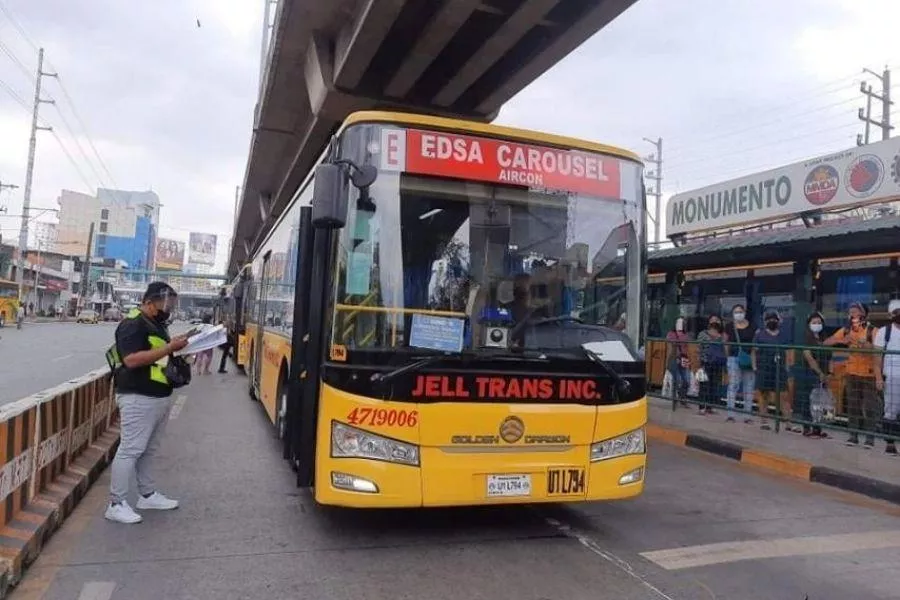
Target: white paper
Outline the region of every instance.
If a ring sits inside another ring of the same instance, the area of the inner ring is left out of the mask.
[[[217,325],[217,326],[205,328],[196,334],[188,338],[188,345],[184,348],[175,354],[181,356],[194,354],[220,346],[226,342],[227,336],[224,325]]]

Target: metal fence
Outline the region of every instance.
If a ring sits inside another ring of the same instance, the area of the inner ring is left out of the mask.
[[[672,410],[693,405],[702,413],[716,413],[724,408],[726,419],[758,424],[765,429],[786,429],[814,437],[828,437],[828,430],[844,432],[849,443],[873,444],[875,438],[884,438],[889,444],[900,436],[900,353],[875,347],[874,338],[863,347],[759,343],[729,343],[726,338],[698,340],[650,339],[646,352],[648,381],[660,395],[671,400]]]
[[[112,392],[109,368],[95,371],[56,387],[0,407],[0,521],[0,557],[4,568],[0,573],[0,598],[5,595],[7,587],[16,583],[21,576],[22,569],[33,561],[44,542],[74,508],[114,452],[118,435],[115,424],[119,415]]]

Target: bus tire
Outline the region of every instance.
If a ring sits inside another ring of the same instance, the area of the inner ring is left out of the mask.
[[[251,400],[256,402],[260,401],[256,392],[256,384],[254,374],[255,372],[252,348],[248,360],[248,367],[247,371],[248,379],[248,393]]]
[[[284,459],[288,460],[291,465],[292,469],[296,467],[293,458],[292,437],[293,435],[287,413],[288,407],[288,401],[290,386],[288,372],[288,368],[286,364],[282,364],[279,377],[278,394],[278,402],[276,406],[276,432],[282,443],[282,454]]]

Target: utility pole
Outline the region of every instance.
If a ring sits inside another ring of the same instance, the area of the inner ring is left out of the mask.
[[[92,248],[94,232],[94,222],[90,222],[88,241],[85,254],[85,260],[83,266],[82,280],[80,286],[80,299],[76,307],[76,311],[84,309],[84,301],[89,283],[90,277],[90,264],[92,257]]]
[[[890,139],[890,133],[893,128],[890,122],[890,115],[892,102],[890,92],[890,71],[886,66],[881,75],[866,68],[862,71],[871,74],[881,81],[881,93],[874,93],[872,86],[863,81],[860,85],[860,92],[866,96],[867,109],[860,108],[858,118],[865,123],[865,134],[857,136],[857,145],[868,144],[871,124],[882,129],[882,140]],[[871,115],[872,99],[882,101],[881,120],[874,120]]]
[[[646,177],[655,182],[655,187],[647,192],[655,197],[655,208],[654,217],[650,217],[654,225],[654,242],[658,244],[661,240],[660,239],[661,201],[662,165],[663,156],[662,151],[662,137],[655,139],[642,138],[655,146],[657,151],[644,159],[655,165],[656,170],[646,173]]]
[[[17,267],[18,296],[20,302],[24,302],[24,256],[27,249],[28,225],[29,218],[28,214],[30,207],[36,146],[36,135],[38,130],[52,130],[48,127],[42,127],[38,125],[40,104],[45,103],[52,104],[53,100],[45,100],[41,98],[41,84],[44,76],[57,77],[56,73],[43,72],[44,49],[40,47],[38,55],[38,63],[33,108],[26,176],[23,198],[23,209],[19,237],[19,253]]]

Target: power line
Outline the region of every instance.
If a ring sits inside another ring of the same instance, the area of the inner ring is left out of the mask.
[[[76,147],[93,173],[97,180],[102,186],[104,183],[103,178],[94,167],[93,163],[89,158],[73,129],[58,106],[54,105],[64,127],[71,137]]]
[[[771,157],[761,162],[743,163],[739,167],[717,171],[714,182],[719,182],[743,175],[764,171],[781,166],[791,164],[811,158],[810,152],[799,153],[795,152],[785,157]],[[831,138],[827,141],[819,144],[822,148],[835,148],[819,154],[827,154],[840,148],[839,144],[846,143],[848,135],[838,138]],[[696,168],[681,172],[676,176],[670,176],[670,180],[693,179],[693,175],[702,171]],[[700,185],[691,185],[690,189],[710,185],[703,179]],[[678,189],[688,189],[678,185]]]
[[[32,84],[34,80],[34,76],[33,74],[10,48],[0,41],[0,51],[7,55],[10,59],[25,75],[29,80]]]
[[[0,10],[18,31],[25,41],[32,47],[35,52],[39,50],[38,46],[30,37],[24,29],[19,23],[8,8],[6,7],[4,2],[0,0]]]
[[[111,173],[102,157],[94,144],[87,127],[75,108],[75,104],[68,92],[61,77],[57,77],[57,82],[76,120],[80,125],[90,146],[97,158],[100,165],[115,187],[118,188],[115,179]]]
[[[757,132],[761,129],[774,125],[778,125],[783,123],[788,120],[795,124],[798,120],[802,121],[807,117],[823,111],[854,103],[858,100],[854,97],[853,97],[812,108],[808,108],[785,114],[770,120],[733,130],[724,131],[708,136],[692,140],[693,144],[699,142],[703,143],[719,139],[724,139],[729,138],[749,132]],[[671,153],[678,157],[685,156],[685,150],[676,150]],[[670,167],[690,161],[676,159]]]
[[[27,112],[31,111],[26,101],[8,84],[4,81],[0,79],[0,85],[12,98],[15,101]]]
[[[62,140],[54,130],[51,130],[51,133],[56,140],[68,161],[76,171],[82,181],[86,186],[86,191],[91,191],[92,186],[74,159],[69,151],[63,143]]]

